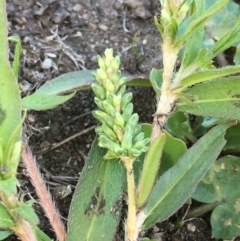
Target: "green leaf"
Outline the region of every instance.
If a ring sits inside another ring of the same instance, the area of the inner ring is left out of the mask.
[[[14,232],[10,231],[6,230],[7,231],[0,231],[0,240],[4,240]]]
[[[212,235],[214,238],[228,240],[232,239],[237,236],[240,232],[240,218],[239,214],[240,210],[240,191],[239,187],[240,177],[240,158],[232,156],[227,156],[222,158],[215,162],[204,178],[199,184],[194,194],[193,193],[193,198],[199,201],[208,203],[221,202],[213,211],[211,215]]]
[[[185,78],[180,81],[180,85],[183,87],[187,87],[198,83],[203,82],[230,75],[235,74],[240,72],[240,66],[238,65],[236,66],[228,66],[220,68],[215,69],[207,70],[200,71],[189,76]]]
[[[21,41],[20,37],[16,36],[10,36],[8,39],[11,41],[16,43],[16,45],[14,51],[14,60],[12,66],[16,79],[18,79],[19,65],[20,58],[21,54],[22,47],[21,45]]]
[[[186,96],[184,97],[189,98],[187,101],[183,98],[180,98],[177,109],[179,111],[187,112],[196,115],[208,116],[212,117],[223,118],[240,119],[240,110],[239,112],[240,104],[240,81],[239,77],[229,77],[227,78],[214,80],[212,81],[199,84],[183,92]],[[188,100],[192,101],[193,106],[189,104]]]
[[[137,208],[140,208],[146,201],[154,185],[157,175],[160,166],[163,148],[166,141],[166,135],[165,133],[161,133],[151,144],[147,153],[144,160],[142,171],[138,187],[137,194],[136,202]]]
[[[34,225],[33,224],[33,228],[34,230],[38,241],[53,241],[53,239],[50,239],[38,226]]]
[[[204,11],[204,13],[203,13],[193,21],[190,22],[186,28],[185,32],[178,38],[176,40],[175,45],[179,45],[185,42],[189,37],[193,35],[193,33],[197,30],[212,16],[217,12],[224,8],[230,0],[221,0],[223,1],[219,1],[214,4],[209,8]]]
[[[191,64],[192,64],[199,54],[201,50],[203,36],[204,34],[204,27],[202,26],[194,33],[196,34],[192,34],[186,42],[186,46],[184,51],[184,55],[181,67],[179,71],[181,72],[181,70],[186,68],[187,67]],[[201,15],[204,11],[204,9],[205,1],[195,1],[196,5],[196,11],[188,20],[187,24],[189,24]],[[185,32],[185,28],[186,28],[185,26],[184,30]]]
[[[10,196],[14,194],[15,195],[17,191],[17,188],[16,187],[18,182],[16,178],[14,177],[10,177],[12,178],[9,178],[5,180],[0,180],[0,196],[2,195],[6,196]]]
[[[47,95],[39,93],[35,93],[22,99],[22,106],[25,108],[40,111],[40,110],[44,110],[51,109],[63,103],[72,98],[75,94],[75,91],[74,93],[67,95],[60,96],[56,95]]]
[[[0,228],[10,228],[14,226],[15,225],[13,220],[10,214],[4,205],[0,203]]]
[[[164,146],[161,164],[158,176],[160,176],[166,172],[170,167],[174,166],[179,159],[187,150],[186,144],[181,140],[176,138],[175,138],[168,133],[167,132],[163,132],[166,134],[166,141]]]
[[[162,79],[163,69],[155,69],[153,68],[150,73],[150,81],[153,88],[156,94],[157,99],[159,99],[161,94]]]
[[[106,153],[105,149],[99,147],[96,138],[90,152],[79,182],[76,188],[70,209],[69,222],[69,229],[66,241],[77,241],[81,236],[81,240],[92,241],[101,240],[108,241],[112,241],[114,236],[121,216],[122,194],[124,169],[121,163],[117,160],[104,160],[103,157]]]
[[[18,215],[16,216],[19,216],[33,224],[37,224],[39,221],[38,217],[35,212],[32,206],[33,201],[27,201],[29,202],[22,203],[22,205],[11,210],[11,213],[15,215],[12,216]]]
[[[236,49],[235,55],[234,56],[234,60],[233,60],[236,65],[239,65],[240,63],[240,47],[239,45]]]
[[[227,6],[217,13],[205,24],[205,28],[207,29],[208,35],[210,35],[211,36],[213,40],[218,40],[222,38],[226,33],[230,31],[235,24],[237,20],[237,19],[240,15],[240,12],[239,5],[234,2],[235,1],[230,1]],[[209,6],[218,1],[219,0],[209,0],[205,3]],[[210,47],[209,45],[206,47]]]
[[[40,94],[51,95],[58,95],[67,93],[79,90],[89,89],[91,84],[94,82],[94,78],[92,74],[94,70],[83,70],[81,71],[76,71],[60,75],[60,76],[48,81],[38,89],[37,88],[36,93]]]
[[[219,40],[208,50],[208,54],[207,54],[209,59],[213,59],[215,57],[219,54],[223,52],[227,49],[233,46],[239,41],[240,37],[240,18],[238,18],[234,26],[230,29],[228,33],[227,33]]]
[[[18,126],[21,121],[21,103],[20,94],[18,88],[17,82],[14,75],[9,63],[5,63],[5,61],[0,61],[0,89],[1,93],[0,98],[0,137],[2,141],[5,145],[7,144],[12,133]],[[20,139],[21,133],[20,129],[16,137],[16,141]]]
[[[224,146],[223,150],[234,149],[240,149],[240,124],[238,121],[238,124],[229,128],[226,133],[225,138],[227,141],[226,145]]]
[[[65,74],[62,75],[47,82],[38,89],[33,94],[23,98],[22,100],[22,104],[24,108],[35,110],[44,110],[51,109],[65,102],[74,96],[75,91],[82,90],[90,89],[91,84],[95,82],[94,78],[92,74],[94,70],[85,70],[81,71],[77,71]],[[131,75],[122,75],[127,77],[127,81],[128,81],[127,85],[132,86],[147,86],[147,87],[151,86],[149,80],[143,76]],[[71,93],[72,94],[64,95],[67,93]]]
[[[188,139],[195,143],[196,139],[191,133],[192,132],[188,116],[182,112],[174,112],[168,119],[166,124],[165,126],[168,131],[173,135],[176,137],[181,139],[185,141]]]
[[[47,82],[43,85],[37,90],[36,89],[36,93],[40,94],[51,95],[57,95],[64,94],[72,92],[79,90],[83,90],[90,89],[91,84],[95,82],[96,82],[93,75],[94,70],[83,70],[81,71],[76,71],[60,75],[60,76],[53,79]],[[150,84],[144,76],[132,75],[123,75],[123,77],[127,77],[128,85],[150,86]]]
[[[179,160],[176,164],[161,176],[149,197],[145,207],[138,215],[140,222],[143,222],[143,228],[146,229],[152,227],[155,222],[164,220],[170,216],[180,208],[193,192],[199,182],[204,176],[212,164],[216,159],[225,143],[224,136],[226,129],[233,124],[229,122],[217,126],[213,128],[188,150]]]

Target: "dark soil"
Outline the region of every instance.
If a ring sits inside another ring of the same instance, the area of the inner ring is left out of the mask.
[[[126,1],[116,0],[70,0],[66,1],[46,0],[35,1],[31,0],[7,0],[7,6],[9,25],[9,34],[21,37],[23,47],[19,81],[22,87],[22,95],[25,96],[32,92],[47,81],[64,73],[84,69],[97,69],[97,54],[102,55],[106,47],[113,47],[115,54],[121,55],[122,71],[131,74],[139,74],[148,75],[152,67],[161,68],[160,36],[153,23],[153,16],[159,13],[159,4],[157,0]],[[75,97],[66,103],[52,110],[36,112],[29,111],[25,125],[30,145],[35,156],[41,172],[47,183],[63,221],[67,226],[68,211],[74,190],[95,135],[93,130],[69,141],[53,150],[43,153],[44,148],[61,141],[96,124],[91,114],[95,107],[91,91],[79,91]],[[180,228],[174,228],[174,218],[157,225],[147,233],[149,237],[154,237],[159,241],[204,241],[217,240],[211,238],[211,229],[208,217],[188,221]],[[141,121],[151,123],[154,110],[154,94],[151,89],[143,88],[131,88],[134,94],[135,111],[139,113]],[[51,238],[56,239],[39,203],[24,166],[22,164],[19,169],[19,177],[22,193],[27,193],[26,198],[32,198],[36,201],[35,206],[41,220],[40,226]],[[11,236],[8,240],[17,240],[16,236]]]

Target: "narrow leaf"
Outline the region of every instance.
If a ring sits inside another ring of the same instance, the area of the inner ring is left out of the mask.
[[[0,228],[10,228],[14,226],[14,221],[13,221],[11,216],[4,205],[2,204],[0,204]]]
[[[240,17],[239,17],[236,22],[235,26],[231,28],[229,32],[214,44],[208,51],[208,57],[209,59],[213,59],[215,57],[219,54],[223,52],[227,49],[233,46],[234,46],[235,43],[239,41],[240,37]]]
[[[190,22],[185,31],[176,41],[175,44],[178,45],[183,43],[184,42],[197,30],[213,15],[227,5],[230,0],[221,0],[223,1],[218,1],[209,8],[206,10],[205,10],[203,14],[202,14],[197,18],[194,21]]]
[[[240,81],[239,77],[229,77],[227,78],[214,80],[212,81],[199,84],[183,92],[189,101],[187,101],[183,98],[179,101],[177,110],[190,113],[196,115],[208,116],[212,117],[225,118],[240,119],[240,110],[239,112],[240,104]],[[193,105],[188,104],[190,99]]]
[[[228,122],[217,126],[213,128],[205,135],[184,154],[174,166],[164,173],[156,184],[148,199],[147,203],[143,210],[138,214],[138,218],[143,222],[143,228],[146,229],[152,227],[155,222],[164,220],[170,216],[180,208],[193,192],[199,182],[204,176],[212,164],[216,159],[225,143],[224,136],[226,129],[232,125],[233,123]]]
[[[33,228],[34,230],[38,241],[53,241],[53,239],[50,239],[38,226],[34,225],[33,224]]]
[[[150,81],[153,88],[156,94],[157,99],[159,99],[161,94],[162,78],[163,71],[162,69],[158,70],[160,69],[155,69],[153,68],[150,73]]]
[[[67,101],[72,98],[75,94],[75,91],[74,93],[66,95],[61,96],[55,95],[47,95],[39,93],[35,93],[26,97],[22,99],[22,104],[23,108],[25,108],[33,110],[38,110],[36,111],[51,109]]]
[[[182,67],[184,69],[194,62],[194,61],[197,57],[199,54],[201,50],[202,41],[204,33],[204,27],[202,26],[193,34],[190,37],[186,42],[186,46],[184,50],[184,55],[181,67],[179,71],[181,72]],[[205,1],[196,1],[195,3],[197,4],[196,8],[196,12],[193,15],[193,16],[188,19],[188,23],[186,24],[190,24],[193,21],[200,16],[201,16],[204,11],[205,7]]]
[[[7,230],[5,231],[0,231],[0,240],[4,240],[13,233],[12,232],[12,231]]]
[[[215,69],[200,71],[189,76],[185,78],[180,81],[180,85],[183,87],[187,87],[192,85],[210,80],[211,80],[222,77],[238,73],[240,72],[240,65],[236,65],[238,66],[228,66],[216,69]]]
[[[104,160],[103,157],[106,153],[105,149],[99,147],[96,138],[90,152],[79,182],[76,188],[70,209],[68,233],[66,241],[75,241],[80,239],[86,241],[95,241],[97,240],[112,241],[114,236],[120,219],[121,213],[122,193],[124,169],[121,163],[117,160]]]
[[[142,171],[139,183],[137,197],[137,208],[140,208],[146,201],[154,185],[157,174],[160,166],[163,148],[166,141],[166,135],[165,133],[161,133],[159,137],[154,140],[151,144],[147,153],[144,160]]]
[[[91,84],[95,82],[95,81],[94,77],[92,73],[95,71],[91,70],[83,70],[81,71],[76,71],[60,75],[60,76],[48,81],[38,89],[37,89],[35,93],[47,95],[58,95],[68,93],[75,91],[80,90],[90,89]],[[143,76],[135,75],[129,75],[123,74],[123,77],[127,77],[127,79],[128,85],[135,86],[133,85],[140,86],[150,86],[150,84],[147,78]]]

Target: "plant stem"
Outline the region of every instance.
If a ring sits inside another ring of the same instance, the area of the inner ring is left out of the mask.
[[[128,157],[121,157],[121,161],[122,160],[124,164],[126,169],[128,189],[128,214],[126,228],[126,241],[137,241],[138,235],[138,229],[136,223],[136,193],[133,168],[133,163],[135,159]]]
[[[222,200],[220,201],[219,201],[212,203],[205,204],[198,207],[194,208],[188,212],[188,215],[187,213],[186,218],[191,218],[195,217],[200,216],[208,212],[213,210],[214,208],[220,204],[225,202],[226,201]]]
[[[64,240],[66,236],[66,232],[64,227],[53,203],[50,195],[47,189],[39,171],[37,167],[31,151],[29,147],[28,146],[23,150],[22,154],[22,158],[31,178],[32,182],[36,189],[36,191],[40,199],[43,208],[50,222],[51,226],[52,226],[59,241],[64,241]]]
[[[17,221],[18,226],[13,228],[13,230],[18,237],[23,241],[38,241],[35,235],[35,233],[30,223],[23,219],[21,219]]]
[[[154,116],[153,125],[153,129],[151,137],[151,142],[159,136],[169,116],[175,107],[176,97],[172,92],[171,94],[171,82],[176,61],[178,56],[179,48],[177,47],[172,46],[171,43],[170,39],[163,39],[162,51],[163,59],[163,80],[160,99],[157,105],[157,110]]]

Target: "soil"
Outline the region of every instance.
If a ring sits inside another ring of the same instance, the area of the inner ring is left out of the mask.
[[[85,69],[97,69],[97,54],[102,55],[107,46],[113,48],[115,53],[121,55],[122,71],[131,74],[149,75],[151,68],[161,68],[160,36],[153,23],[153,16],[160,13],[159,0],[142,0],[138,1],[128,0],[75,0],[64,1],[60,0],[7,0],[7,7],[9,26],[9,35],[16,35],[22,38],[22,51],[19,81],[21,85],[22,95],[25,96],[32,92],[47,81],[64,73]],[[44,148],[60,142],[77,133],[78,133],[97,124],[90,112],[95,109],[91,90],[78,92],[74,98],[62,105],[52,110],[44,111],[29,111],[27,117],[25,126],[30,146],[50,191],[64,223],[67,225],[68,211],[74,190],[95,135],[94,130],[89,131],[46,153],[41,152]],[[211,229],[208,216],[187,221],[181,228],[174,228],[174,216],[166,221],[158,224],[152,229],[147,232],[148,237],[155,238],[159,241],[218,241],[211,238]],[[155,107],[154,92],[149,88],[130,88],[134,95],[135,112],[139,113],[141,122],[151,122]],[[33,198],[35,202],[35,208],[41,220],[40,226],[52,239],[56,239],[38,201],[36,194],[27,174],[25,167],[21,164],[19,168],[20,192],[26,194],[26,199]],[[14,235],[5,240],[18,240]]]

